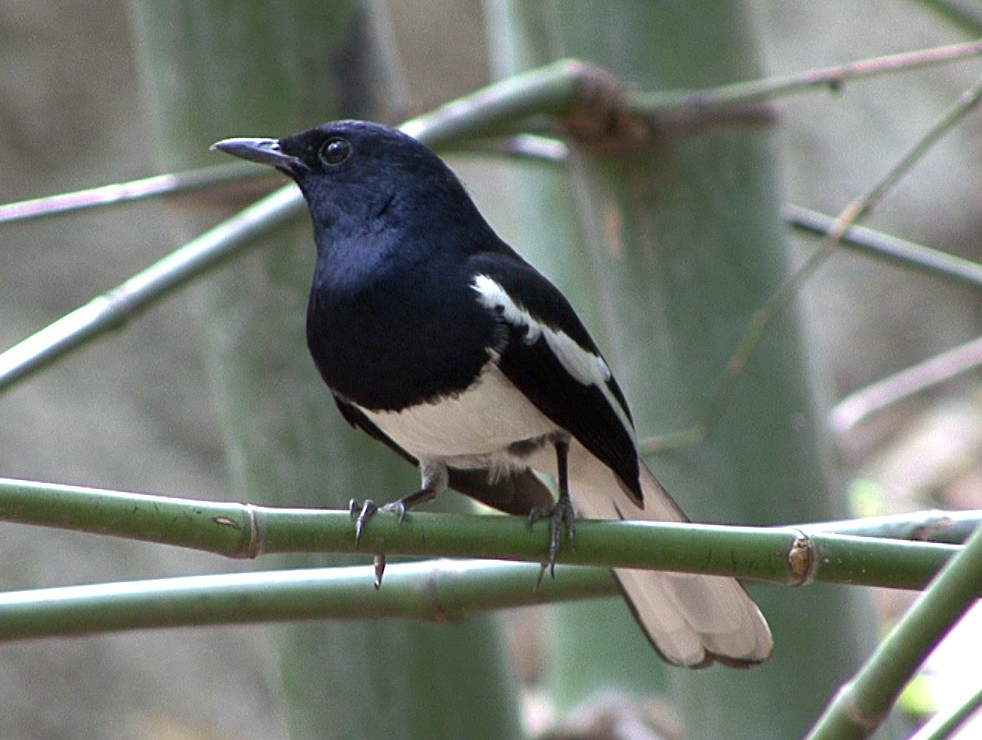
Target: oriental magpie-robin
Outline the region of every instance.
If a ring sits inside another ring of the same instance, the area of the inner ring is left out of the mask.
[[[422,488],[388,507],[401,513],[451,487],[503,512],[526,515],[549,511],[552,525],[551,560],[555,560],[562,530],[573,536],[573,496],[579,513],[594,518],[683,521],[687,519],[639,457],[628,405],[605,360],[564,295],[494,233],[451,170],[429,148],[402,132],[369,122],[336,121],[284,139],[225,139],[213,148],[276,168],[297,182],[312,215],[317,254],[306,323],[309,350],[343,417],[420,467]],[[771,653],[772,639],[765,619],[741,586],[732,578],[618,569],[616,575],[635,616],[656,649],[669,663],[698,668],[717,661],[738,667],[763,662]],[[554,476],[560,492],[558,503],[534,471]],[[373,509],[365,502],[359,528]]]

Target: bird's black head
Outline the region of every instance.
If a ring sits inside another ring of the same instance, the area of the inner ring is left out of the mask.
[[[212,147],[249,160],[275,167],[295,180],[305,196],[317,231],[318,242],[378,235],[391,230],[406,232],[430,229],[437,223],[445,229],[457,224],[473,226],[477,211],[460,182],[439,157],[417,140],[395,129],[363,121],[343,120],[329,123],[283,139],[225,139]]]

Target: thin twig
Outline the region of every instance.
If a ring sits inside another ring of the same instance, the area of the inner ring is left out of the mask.
[[[494,84],[471,95],[465,96],[403,124],[403,130],[436,146],[438,141],[477,138],[485,134],[499,135],[516,121],[526,116],[565,112],[576,95],[570,96],[571,89],[578,95],[598,79],[599,70],[574,60],[561,61]],[[791,75],[737,83],[697,92],[627,92],[623,101],[627,112],[644,117],[661,113],[739,106],[819,87],[836,89],[849,80],[952,62],[982,54],[982,40],[873,58]],[[167,174],[18,202],[0,205],[0,224],[127,202],[160,195],[172,195],[231,182],[269,177],[269,171],[245,165],[225,165],[183,172]]]
[[[962,373],[982,367],[982,338],[977,338],[865,387],[851,394],[836,404],[830,415],[830,425],[834,434],[841,436],[871,415],[905,399],[948,381]]]
[[[963,544],[982,523],[982,512],[967,510],[948,511],[942,510],[923,510],[910,513],[799,525],[799,529],[806,534],[825,532],[865,537],[877,537],[958,544]]]
[[[640,92],[629,96],[627,104],[630,111],[641,116],[743,106],[816,88],[840,89],[845,82],[870,76],[911,70],[973,57],[982,54],[982,39],[975,41],[878,57],[791,75],[730,84],[703,91],[653,92]]]
[[[154,197],[171,196],[241,181],[272,177],[270,172],[247,164],[241,165],[236,164],[204,168],[176,173],[165,174],[119,183],[103,185],[98,187],[0,205],[0,225],[44,217],[76,212],[93,208],[117,205]]]
[[[282,188],[211,230],[203,234],[105,294],[97,297],[0,354],[0,390],[7,388],[91,340],[121,325],[140,312],[207,270],[221,263],[257,241],[260,235],[269,233],[302,212],[302,200],[298,192],[291,186]]]
[[[868,191],[848,205],[836,218],[820,246],[805,262],[752,317],[750,324],[719,379],[703,417],[696,426],[667,435],[642,440],[641,447],[645,453],[700,442],[706,439],[715,427],[725,408],[727,398],[738,380],[743,367],[773,319],[781,313],[790,301],[836,249],[845,234],[862,218],[888,195],[930,149],[982,100],[982,77],[959,96],[958,100],[945,111],[936,122]]]
[[[840,244],[854,249],[864,254],[925,273],[961,282],[977,289],[982,289],[982,265],[975,262],[871,229],[854,225],[843,234]],[[785,208],[785,219],[793,227],[811,233],[827,236],[835,223],[835,218],[790,203]]]

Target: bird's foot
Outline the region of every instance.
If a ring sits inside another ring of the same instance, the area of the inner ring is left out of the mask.
[[[561,549],[561,537],[564,529],[571,548],[575,548],[575,517],[571,499],[567,496],[560,496],[554,507],[549,511],[535,506],[530,512],[529,517],[530,526],[539,520],[548,517],[550,524],[550,541],[548,562],[542,565],[536,585],[538,587],[547,568],[551,577],[554,577],[555,564]]]
[[[356,547],[359,543],[368,520],[379,510],[396,512],[399,516],[399,520],[401,524],[405,517],[405,505],[399,501],[379,507],[373,500],[367,499],[363,504],[352,498],[349,502],[349,512],[351,517],[356,523],[356,531],[355,535]],[[375,573],[374,586],[377,591],[380,587],[386,564],[385,553],[377,552],[374,557],[374,569]]]
[[[349,512],[350,516],[355,522],[355,543],[357,548],[360,541],[366,525],[371,516],[378,510],[377,504],[371,499],[366,499],[363,504],[354,498],[349,501]]]
[[[359,544],[368,521],[377,511],[383,511],[397,513],[400,525],[404,522],[407,510],[406,499],[401,499],[384,505],[380,507],[371,499],[366,499],[363,504],[352,498],[349,502],[349,512],[352,519],[356,521],[355,534],[356,547]]]
[[[366,499],[363,504],[355,499],[349,500],[349,512],[351,517],[355,522],[355,543],[358,547],[368,521],[378,511],[397,513],[399,525],[404,522],[409,508],[434,498],[436,494],[431,488],[424,487],[423,489],[380,507],[372,499]],[[385,556],[381,553],[376,553],[374,562],[375,568],[375,589],[380,587],[385,567]]]
[[[397,513],[399,524],[402,524],[405,520],[408,509],[404,499],[400,499],[381,506],[382,511]]]

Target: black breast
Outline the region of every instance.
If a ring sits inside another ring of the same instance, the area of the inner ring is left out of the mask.
[[[497,327],[492,316],[478,304],[466,274],[458,274],[449,264],[435,264],[432,259],[424,266],[359,282],[356,288],[314,278],[307,313],[308,348],[325,382],[337,394],[369,410],[393,410],[464,391],[475,379],[489,359],[488,349],[494,342]]]

